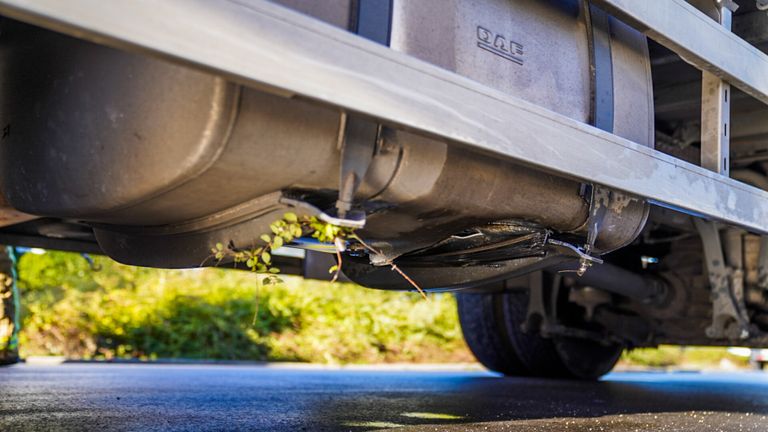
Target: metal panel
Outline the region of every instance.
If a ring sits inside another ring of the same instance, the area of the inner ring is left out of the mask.
[[[687,61],[708,72],[713,74],[763,102],[768,104],[768,56],[705,15],[683,0],[593,0],[593,3],[602,7],[612,14],[626,21],[651,38],[677,53]]]
[[[245,84],[276,89],[364,114],[386,123],[439,136],[494,154],[577,179],[593,182],[648,198],[661,204],[768,234],[768,193],[549,111],[268,2],[252,0],[137,0],[130,2],[106,2],[102,0],[2,0],[0,6],[3,14],[95,41],[154,54],[220,73]]]

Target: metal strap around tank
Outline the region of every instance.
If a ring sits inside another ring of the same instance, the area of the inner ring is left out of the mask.
[[[391,33],[392,7],[392,0],[353,0],[353,14],[355,21],[353,31],[359,35],[367,39],[389,47]]]
[[[610,18],[608,14],[591,4],[590,0],[583,0],[582,6],[588,32],[590,57],[592,100],[590,120],[595,127],[608,132],[612,132],[614,125],[614,90],[610,27]]]
[[[134,0],[130,2],[107,2],[100,0],[0,0],[0,14],[90,40],[163,58],[223,75],[242,84],[288,96],[300,97],[367,116],[378,122],[446,139],[486,153],[585,182],[591,182],[639,196],[668,207],[768,234],[768,193],[550,111],[298,13],[264,0]],[[745,72],[748,79],[764,80],[768,90],[768,63],[755,69],[762,77]],[[653,3],[653,9],[663,10],[662,4],[677,4],[677,0],[631,1],[632,5]],[[747,43],[726,38],[716,52],[727,52],[727,47]],[[757,65],[755,57],[744,59],[746,65]]]
[[[590,61],[590,80],[591,96],[590,119],[591,124],[598,128],[607,132],[613,132],[614,126],[614,90],[610,27],[610,18],[605,12],[592,5],[590,0],[582,0],[581,5],[588,34],[588,42]],[[590,183],[586,183],[589,199],[589,213],[587,221],[587,239],[583,249],[586,254],[591,254],[607,213],[607,205],[602,205],[597,195],[610,192],[600,190],[600,186]],[[591,266],[591,262],[582,257],[577,273],[580,277]]]

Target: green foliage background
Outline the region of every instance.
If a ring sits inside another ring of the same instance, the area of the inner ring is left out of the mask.
[[[22,355],[61,355],[73,358],[164,358],[171,357],[244,360],[304,361],[330,363],[402,361],[472,361],[460,333],[453,296],[449,295],[430,295],[431,301],[425,302],[416,294],[369,290],[350,284],[307,281],[293,277],[284,277],[285,284],[264,286],[257,295],[257,275],[249,272],[219,269],[161,270],[124,266],[104,257],[93,257],[100,271],[93,271],[81,255],[61,252],[48,252],[42,255],[25,254],[18,262],[23,309],[23,325],[20,339]],[[252,326],[258,299],[258,317]]]
[[[257,275],[250,272],[210,268],[187,270],[162,270],[125,266],[104,257],[93,258],[100,271],[93,271],[85,259],[78,254],[50,251],[42,255],[24,254],[19,261],[20,286],[22,295],[22,327],[20,342],[22,356],[55,355],[86,359],[134,358],[146,359],[171,358],[319,362],[324,363],[425,362],[469,362],[474,360],[463,341],[452,295],[431,294],[427,303],[418,294],[370,290],[351,284],[308,281],[295,277],[283,277],[285,284],[262,286],[257,296]],[[639,349],[624,353],[623,365],[655,367],[717,367],[724,359],[738,366],[746,366],[746,359],[731,355],[721,348],[685,348],[663,346],[657,349]],[[258,315],[254,325],[253,320],[258,298]]]

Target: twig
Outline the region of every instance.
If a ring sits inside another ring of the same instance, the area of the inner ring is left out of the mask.
[[[398,267],[393,262],[389,261],[388,263],[391,267],[391,269],[397,272],[416,289],[420,293],[424,300],[429,301],[429,299],[426,295],[423,289],[412,279]],[[358,236],[353,233],[348,237],[355,239],[365,248],[377,254],[382,254],[370,245],[369,245]]]
[[[426,295],[425,293],[420,286],[407,275],[402,271],[399,269],[397,265],[391,262],[390,263],[391,269],[397,272],[398,273],[405,279],[414,287],[416,288],[423,298],[424,300],[429,301],[429,299]]]
[[[351,238],[358,241],[364,248],[376,254],[380,255],[382,253],[370,245],[369,245],[364,241],[356,234],[353,233],[349,235],[349,238]]]
[[[209,254],[199,265],[199,267],[203,267],[209,259],[214,258],[214,256],[213,254]]]

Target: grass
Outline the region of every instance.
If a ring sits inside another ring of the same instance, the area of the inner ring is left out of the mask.
[[[247,272],[218,269],[160,270],[124,266],[102,257],[94,258],[101,271],[93,272],[83,258],[76,254],[49,252],[43,255],[23,255],[19,264],[23,308],[22,355],[61,355],[73,358],[144,358],[174,357],[243,360],[269,360],[338,363],[471,361],[472,357],[463,342],[452,296],[445,294],[431,295],[432,301],[424,302],[417,294],[369,290],[350,284],[307,281],[294,277],[284,277],[285,284],[262,286],[258,298],[258,314],[255,321],[257,275]]]
[[[284,277],[285,284],[263,286],[256,298],[257,275],[249,272],[210,268],[187,270],[161,270],[124,266],[104,257],[93,257],[100,270],[95,272],[78,253],[48,252],[43,255],[26,254],[20,259],[19,270],[23,309],[20,343],[22,356],[57,355],[78,359],[138,358],[142,359],[173,358],[318,362],[323,363],[436,362],[468,362],[474,360],[463,341],[452,294],[430,294],[430,302],[423,301],[418,294],[369,290],[352,284],[309,281],[294,277]],[[638,349],[623,353],[622,364],[628,366],[663,368],[674,367],[716,367],[724,362],[746,367],[747,359],[730,354],[723,348],[686,348],[663,346],[656,349]],[[253,320],[258,300],[258,315]]]
[[[748,367],[750,359],[729,353],[725,347],[687,347],[663,345],[656,348],[642,348],[624,352],[621,361],[623,365],[656,368],[683,368],[694,369],[728,367]]]

